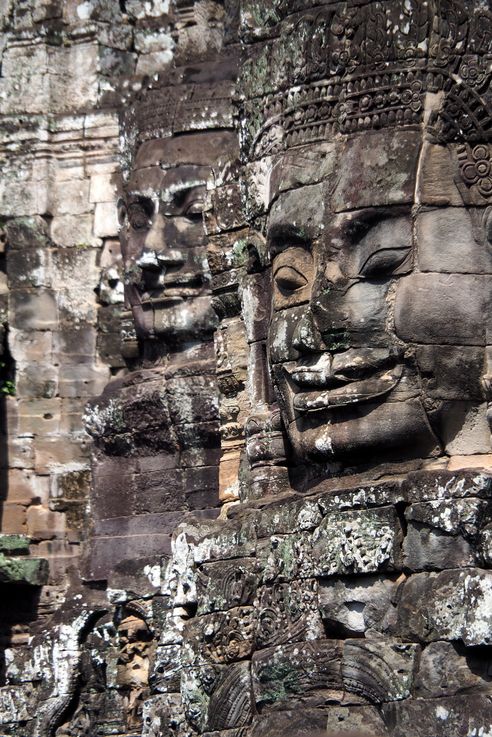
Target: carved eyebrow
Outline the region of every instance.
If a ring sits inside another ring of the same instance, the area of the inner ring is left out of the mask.
[[[189,191],[201,187],[205,187],[207,183],[205,180],[191,180],[193,181],[182,182],[178,182],[169,186],[169,187],[161,190],[160,195],[160,199],[164,202],[170,203],[171,202],[178,202],[183,199]]]
[[[287,248],[294,246],[309,247],[311,238],[304,228],[288,223],[280,223],[271,226],[268,230],[268,249],[272,258]]]
[[[374,207],[351,212],[346,220],[342,223],[341,228],[344,235],[355,240],[362,236],[374,225],[382,221],[411,214],[411,206],[399,205],[395,206]]]

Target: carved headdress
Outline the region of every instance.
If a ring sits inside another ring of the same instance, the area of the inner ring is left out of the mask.
[[[233,127],[232,107],[231,102],[234,84],[237,74],[237,62],[233,55],[224,55],[196,66],[181,67],[161,75],[156,75],[143,86],[122,118],[122,143],[123,165],[126,172],[130,170],[133,158],[139,145],[146,140],[153,140],[189,132]]]
[[[316,0],[273,0],[264,11],[256,0],[246,0],[243,12],[243,31],[247,40],[262,39],[251,45],[250,58],[244,68],[241,83],[243,113],[242,148],[245,158],[251,160],[300,144],[370,129],[424,124],[429,135],[436,142],[464,141],[485,143],[492,137],[492,96],[489,88],[492,68],[492,14],[487,3],[480,0],[382,0],[377,2]]]

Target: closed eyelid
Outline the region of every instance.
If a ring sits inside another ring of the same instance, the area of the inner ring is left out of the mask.
[[[303,278],[305,278],[304,273],[293,264],[284,260],[279,263],[275,264],[273,272],[274,276],[282,269],[288,268]]]
[[[380,259],[388,258],[390,263],[385,265],[389,268],[396,269],[404,263],[411,251],[411,245],[407,245],[405,246],[396,246],[376,249],[370,254],[367,257],[359,269],[360,274],[364,274],[364,272],[371,264],[371,262],[377,262],[379,256]],[[395,254],[392,263],[391,254]]]
[[[156,208],[156,204],[152,198],[140,195],[131,195],[127,199],[126,206],[129,211],[132,208],[136,209],[138,207],[144,210],[144,211],[150,218],[154,213]]]

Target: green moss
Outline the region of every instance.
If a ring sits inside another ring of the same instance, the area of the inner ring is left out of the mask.
[[[265,668],[261,675],[261,682],[270,684],[264,692],[261,699],[265,703],[273,703],[288,699],[292,694],[299,693],[302,689],[300,684],[298,671],[285,662],[280,664],[273,664]]]
[[[0,553],[15,554],[29,554],[29,538],[23,535],[7,534],[0,534]]]
[[[246,264],[248,257],[248,250],[247,243],[246,239],[239,239],[234,243],[232,251],[232,259],[234,268],[238,268]]]
[[[40,586],[46,584],[48,577],[48,562],[44,559],[7,557],[0,552],[0,583],[11,583],[25,584],[35,586]]]

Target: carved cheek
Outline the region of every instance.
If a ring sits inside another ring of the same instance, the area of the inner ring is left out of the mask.
[[[126,267],[130,266],[138,260],[142,253],[145,247],[146,232],[133,232],[130,228],[127,234],[125,247],[123,253],[124,262]]]
[[[321,291],[313,304],[313,311],[315,315],[316,323],[326,343],[330,345],[330,336],[343,333],[347,342],[352,346],[379,345],[386,345],[388,341],[386,326],[388,313],[387,296],[389,283],[376,283],[360,281],[355,281],[340,288],[329,286]]]
[[[487,313],[490,296],[491,278],[488,276],[461,274],[417,273],[401,279],[397,287],[395,306],[395,330],[398,337],[409,343],[428,344],[484,345],[486,328],[484,318]]]

